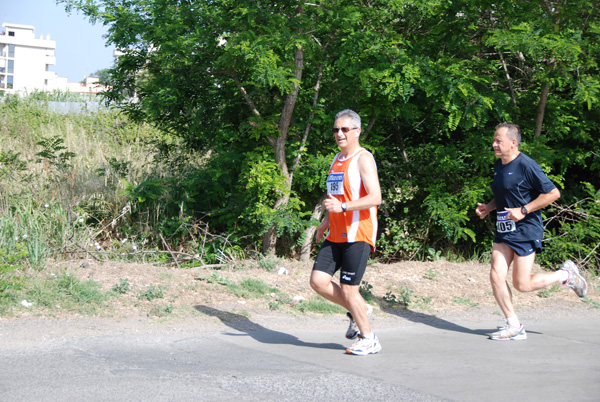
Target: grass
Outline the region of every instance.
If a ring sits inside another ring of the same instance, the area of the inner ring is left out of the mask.
[[[599,302],[588,297],[584,297],[582,300],[583,302],[596,309],[600,309],[600,302]]]
[[[474,302],[469,299],[466,299],[461,297],[457,297],[453,299],[453,303],[454,302],[457,304],[468,307],[476,307],[478,304]]]
[[[560,290],[560,286],[557,284],[553,284],[551,287],[544,289],[541,290],[537,293],[539,297],[544,298],[548,298],[554,293]]]
[[[43,101],[56,99],[59,94],[35,94],[25,98],[6,96],[0,101],[0,123],[2,138],[0,145],[0,252],[11,256],[21,247],[15,239],[20,239],[27,253],[17,262],[38,270],[42,269],[50,256],[91,256],[105,260],[120,258],[140,262],[171,258],[168,253],[151,252],[165,245],[150,233],[165,212],[158,203],[146,202],[149,206],[143,213],[136,214],[136,197],[154,197],[153,191],[162,191],[159,182],[181,176],[184,172],[199,165],[203,159],[191,151],[182,152],[177,139],[170,137],[147,125],[134,123],[115,110],[101,109],[93,114],[60,114],[49,110]],[[200,246],[208,242],[195,236],[196,244]],[[168,150],[160,149],[156,143],[168,143]],[[191,223],[184,230],[198,230],[197,226]],[[140,183],[151,183],[141,189],[137,187]],[[180,219],[172,225],[181,226]]]
[[[45,275],[38,274],[18,276],[19,280],[19,286],[4,289],[0,298],[0,312],[2,316],[18,315],[20,311],[29,310],[51,316],[66,312],[92,316],[106,314],[107,302],[112,296],[112,292],[103,292],[99,283],[92,280],[81,280],[67,271],[55,274]]]
[[[279,293],[278,289],[270,286],[266,283],[264,281],[251,278],[247,278],[242,280],[239,284],[232,283],[227,286],[230,292],[236,296],[242,298],[248,299],[259,298],[263,298],[269,296],[274,293],[274,294]]]
[[[320,296],[314,296],[316,297],[309,299],[311,300],[301,302],[295,305],[293,308],[304,313],[308,312],[328,315],[341,314],[345,314],[346,310],[342,307],[336,304],[332,303],[325,299]]]

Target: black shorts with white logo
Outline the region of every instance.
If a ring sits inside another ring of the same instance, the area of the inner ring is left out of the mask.
[[[318,253],[313,266],[313,270],[324,272],[332,276],[340,269],[340,283],[351,285],[360,286],[372,248],[367,242],[343,243],[334,243],[327,240],[326,239]]]

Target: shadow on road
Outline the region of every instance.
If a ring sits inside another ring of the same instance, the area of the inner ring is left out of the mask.
[[[427,325],[441,330],[445,330],[481,336],[487,336],[489,333],[497,331],[497,329],[471,329],[434,316],[409,310],[385,308],[382,311],[408,320],[412,322]]]
[[[266,328],[254,322],[242,315],[219,310],[214,308],[202,305],[197,305],[193,307],[198,311],[209,316],[218,318],[222,323],[235,330],[242,333],[227,333],[227,335],[234,336],[249,336],[261,343],[274,344],[282,344],[323,349],[331,349],[346,350],[345,346],[335,343],[317,343],[305,342],[292,335]]]

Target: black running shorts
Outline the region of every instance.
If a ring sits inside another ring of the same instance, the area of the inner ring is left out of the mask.
[[[345,284],[359,286],[361,283],[372,247],[367,242],[343,243],[334,243],[327,240],[326,239],[318,253],[313,266],[313,270],[324,272],[332,276],[340,269],[340,283]]]

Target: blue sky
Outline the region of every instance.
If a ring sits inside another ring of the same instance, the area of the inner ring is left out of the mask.
[[[11,23],[34,26],[36,38],[49,34],[51,40],[56,41],[56,65],[50,67],[50,70],[56,72],[59,77],[66,77],[69,82],[79,82],[85,77],[100,69],[111,67],[113,63],[113,54],[114,46],[106,47],[106,40],[102,37],[106,32],[106,28],[100,24],[93,25],[79,13],[73,11],[69,14],[65,10],[63,5],[56,5],[55,0],[13,0],[4,3],[0,8],[0,23]]]

